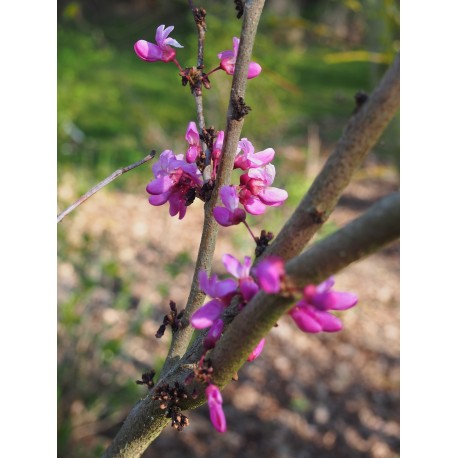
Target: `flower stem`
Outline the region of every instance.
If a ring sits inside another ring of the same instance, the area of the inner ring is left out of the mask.
[[[257,244],[257,240],[254,234],[250,228],[247,222],[245,221],[243,221],[244,226],[245,225],[249,232],[256,244]]]

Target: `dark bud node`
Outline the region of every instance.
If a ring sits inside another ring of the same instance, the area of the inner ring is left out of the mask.
[[[148,389],[150,389],[154,387],[154,381],[153,381],[155,374],[155,370],[151,370],[141,375],[142,380],[138,380],[135,382],[139,385],[147,385]]]
[[[242,17],[244,10],[244,5],[243,0],[234,0],[235,6],[237,13],[237,19],[239,19]]]
[[[251,111],[251,107],[245,104],[243,97],[238,97],[238,99],[234,101],[234,99],[232,104],[233,108],[233,111],[232,118],[238,121],[240,121]]]
[[[274,234],[272,232],[268,232],[264,230],[262,230],[260,236],[255,238],[256,242],[255,256],[256,258],[262,255],[265,250],[273,239],[274,238]]]

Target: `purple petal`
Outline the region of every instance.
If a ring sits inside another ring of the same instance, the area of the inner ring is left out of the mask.
[[[344,292],[332,292],[330,293],[333,297],[333,303],[332,310],[345,310],[350,308],[356,305],[358,301],[358,297],[352,293]]]
[[[198,274],[199,284],[200,289],[207,294],[208,294],[209,286],[210,288],[209,279],[207,273],[205,270],[201,269]]]
[[[288,312],[299,328],[303,331],[309,333],[317,333],[322,331],[322,327],[320,322],[318,321],[312,308],[308,306],[297,306]]]
[[[334,276],[332,276],[330,277],[318,285],[316,287],[316,292],[319,293],[323,293],[328,291],[333,287],[335,283]]]
[[[156,195],[161,194],[170,190],[171,187],[175,184],[173,180],[168,176],[163,176],[165,177],[160,177],[154,180],[147,185],[146,190],[148,193]]]
[[[239,141],[238,146],[245,154],[246,155],[250,155],[254,154],[254,148],[252,144],[247,138],[244,138]]]
[[[240,290],[243,298],[245,302],[249,302],[257,293],[259,291],[259,287],[258,286],[251,277],[247,277],[249,278],[243,278],[239,283]]]
[[[191,145],[198,145],[200,140],[199,134],[195,122],[191,121],[192,122],[189,122],[187,130],[185,136],[186,141]]]
[[[149,202],[151,205],[158,206],[163,205],[169,199],[170,193],[166,193],[158,195],[153,195],[149,197]]]
[[[224,321],[218,318],[219,319],[216,319],[211,327],[208,332],[207,335],[204,340],[204,346],[207,350],[213,348],[220,337],[222,333],[224,326]]]
[[[224,187],[223,185],[220,191],[220,195],[222,202],[229,210],[233,212],[237,208],[239,203],[239,199],[237,195],[237,191],[236,187],[232,185],[230,186],[225,185]]]
[[[198,145],[191,145],[188,149],[186,155],[186,161],[190,163],[194,163],[200,153],[200,146]]]
[[[242,271],[242,266],[240,262],[233,256],[229,254],[225,254],[222,258],[222,261],[227,271],[233,275],[235,277],[239,279],[241,277]]]
[[[281,288],[281,280],[285,274],[284,265],[284,261],[280,258],[275,256],[265,257],[257,266],[255,271],[260,287],[266,292],[270,294],[278,293]]]
[[[215,207],[213,211],[213,215],[215,219],[218,223],[219,224],[225,227],[226,227],[230,226],[234,224],[231,217],[232,217],[232,213],[230,211],[223,207]]]
[[[223,303],[219,299],[214,299],[204,305],[193,314],[190,320],[193,327],[197,329],[204,329],[210,327],[217,318],[219,318],[224,309]]]
[[[223,298],[223,297],[235,292],[237,289],[237,284],[235,280],[231,279],[224,279],[226,280],[219,281],[216,285],[215,291],[215,295],[213,297]]]
[[[143,40],[138,40],[134,45],[134,50],[139,58],[145,61],[151,62],[155,62],[161,60],[163,55],[162,49],[158,46],[147,41]]]
[[[258,196],[261,201],[267,205],[272,206],[278,206],[282,204],[288,197],[288,193],[286,191],[279,188],[271,187],[267,187],[259,191]]]
[[[249,356],[248,355],[247,361],[251,362],[252,361],[256,359],[261,353],[263,349],[265,342],[265,338],[263,338],[258,344]]]
[[[226,431],[226,421],[222,405],[223,400],[220,392],[218,388],[214,385],[210,384],[205,391],[208,402],[209,409],[210,415],[210,419],[214,427],[217,431],[222,433]]]
[[[250,79],[257,77],[261,72],[262,70],[262,68],[258,63],[254,62],[250,62],[249,65],[248,69],[248,73],[247,78]]]
[[[318,311],[318,309],[315,313],[317,319],[320,323],[323,331],[328,332],[336,332],[341,330],[343,326],[341,321],[336,317],[330,313],[323,311]]]
[[[223,51],[217,55],[220,60],[227,60],[232,59],[234,58],[234,54],[233,50],[226,50],[224,51]],[[235,60],[234,61],[235,63]]]

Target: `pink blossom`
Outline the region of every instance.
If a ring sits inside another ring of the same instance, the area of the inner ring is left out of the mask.
[[[236,258],[229,254],[225,254],[222,259],[224,265],[229,273],[230,273],[239,280],[239,288],[243,299],[246,302],[250,301],[253,296],[258,292],[259,288],[255,281],[250,275],[251,262],[251,258],[245,255],[243,266]]]
[[[224,323],[223,320],[218,318],[214,321],[209,330],[206,337],[205,338],[203,343],[206,350],[212,349],[221,336],[224,327]]]
[[[266,209],[266,205],[276,207],[282,205],[288,196],[288,193],[284,190],[270,186],[274,180],[275,176],[275,168],[273,164],[267,164],[265,166],[253,169],[249,169],[248,173],[241,175],[240,180],[240,188],[239,195],[240,203],[244,206],[245,210],[251,214],[256,215],[264,213]]]
[[[153,172],[156,178],[147,185],[146,190],[150,194],[149,203],[156,206],[162,205],[169,200],[170,208],[169,212],[172,217],[179,213],[179,219],[182,219],[185,215],[190,195],[194,191],[202,186],[201,175],[195,164],[189,164],[183,160],[183,155],[176,155],[170,150],[165,150],[153,167]]]
[[[169,62],[175,60],[176,52],[171,46],[182,48],[183,46],[173,39],[167,36],[174,30],[174,26],[165,27],[163,24],[157,28],[156,35],[156,44],[154,44],[144,40],[140,40],[135,43],[134,49],[138,57],[143,60],[150,62],[162,61],[163,62]]]
[[[247,138],[244,138],[239,141],[238,146],[237,155],[235,159],[234,168],[239,168],[243,170],[260,167],[266,165],[272,161],[276,152],[272,148],[268,148],[262,151],[255,153],[254,148],[252,144]]]
[[[281,281],[285,275],[284,261],[280,257],[274,256],[269,256],[264,259],[256,266],[255,273],[258,282],[261,288],[266,292],[272,294],[280,292],[281,286]]]
[[[216,385],[211,384],[206,388],[205,392],[208,403],[210,415],[210,419],[214,427],[218,432],[222,433],[226,431],[226,421],[224,413],[222,406],[223,400],[220,391]]]
[[[251,362],[252,361],[254,360],[261,354],[264,347],[265,342],[265,338],[263,338],[258,344],[249,356],[248,355],[247,361]]]
[[[336,332],[342,329],[343,326],[340,320],[327,310],[345,310],[355,306],[358,300],[357,296],[351,293],[332,291],[331,289],[334,284],[334,279],[331,277],[317,286],[313,285],[309,285],[304,288],[304,293],[303,298],[288,312],[299,328],[305,332],[314,333],[323,332]]]
[[[199,156],[201,152],[200,137],[195,122],[191,121],[188,126],[186,133],[185,138],[189,145],[186,155],[186,161],[189,163],[194,163]]]
[[[229,50],[223,51],[217,55],[220,60],[220,66],[227,74],[232,75],[234,74],[239,45],[240,40],[236,36],[233,39],[233,50]],[[250,79],[255,77],[260,74],[262,69],[260,65],[255,62],[250,62],[249,65],[247,78]]]
[[[224,310],[225,306],[229,305],[231,299],[236,292],[237,288],[237,283],[232,279],[219,280],[216,274],[207,278],[207,274],[204,270],[200,270],[198,278],[199,278],[200,289],[213,299],[198,309],[191,317],[190,321],[193,327],[197,329],[204,329],[213,325],[215,321],[219,318]]]
[[[215,179],[218,166],[220,161],[224,140],[225,135],[223,130],[219,131],[216,139],[213,145],[212,154],[213,169],[212,174],[212,178]]]
[[[245,211],[238,207],[239,203],[239,199],[237,195],[237,190],[235,186],[231,185],[232,186],[221,186],[220,195],[224,207],[216,206],[213,211],[213,214],[217,222],[221,225],[225,227],[238,224],[241,222],[245,221],[246,215]]]

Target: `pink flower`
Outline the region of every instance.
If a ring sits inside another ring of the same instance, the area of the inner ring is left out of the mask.
[[[201,150],[200,139],[198,131],[195,122],[191,121],[188,126],[186,133],[185,138],[189,145],[186,155],[186,160],[188,163],[192,163],[196,161],[197,157],[199,157]]]
[[[258,286],[250,275],[251,261],[251,257],[245,256],[243,266],[236,258],[229,254],[225,254],[222,259],[224,265],[229,273],[230,273],[239,280],[239,286],[242,297],[246,303],[247,302],[250,301],[253,296],[258,292],[259,288]]]
[[[224,327],[224,323],[222,319],[216,319],[213,323],[208,332],[207,335],[204,340],[203,345],[204,343],[204,348],[207,350],[214,348],[214,347],[221,336]]]
[[[238,51],[240,41],[237,37],[233,37],[233,50],[227,50],[222,52],[217,55],[220,60],[220,66],[227,74],[232,75],[234,74],[235,67]],[[254,62],[250,62],[248,69],[248,79],[254,78],[260,74],[262,69],[260,65]]]
[[[239,141],[237,153],[234,164],[234,168],[239,168],[245,170],[252,168],[257,168],[266,165],[272,161],[276,152],[271,148],[262,151],[257,153],[254,152],[254,148],[251,142],[246,138],[244,138]]]
[[[256,359],[261,353],[263,349],[265,342],[265,338],[263,338],[258,344],[252,352],[248,357],[247,361],[250,362]]]
[[[271,163],[264,166],[253,169],[249,169],[248,173],[241,175],[240,180],[240,190],[239,195],[240,203],[244,206],[245,210],[251,214],[256,215],[264,213],[266,209],[266,205],[275,207],[281,205],[288,198],[288,193],[284,190],[270,186],[274,180],[275,176],[275,168]]]
[[[232,279],[219,280],[216,274],[210,277],[207,277],[207,273],[202,269],[199,273],[199,279],[200,289],[213,299],[198,309],[191,317],[190,321],[193,327],[197,329],[204,329],[213,325],[215,321],[219,318],[224,310],[225,306],[229,305],[230,301],[237,289],[237,283]]]
[[[336,332],[342,329],[343,326],[340,320],[327,310],[345,310],[356,305],[358,298],[353,293],[331,291],[331,289],[334,284],[334,279],[331,277],[317,286],[313,285],[309,285],[304,288],[304,294],[303,299],[296,304],[289,312],[290,315],[302,331],[311,333],[326,332]]]
[[[202,186],[201,175],[195,164],[189,164],[183,160],[183,155],[176,155],[170,150],[165,150],[153,167],[153,172],[156,178],[148,184],[146,190],[150,194],[149,203],[156,206],[162,205],[169,200],[170,208],[169,212],[172,217],[179,213],[179,219],[182,219],[185,215],[189,200],[195,190]]]
[[[216,385],[211,384],[206,388],[205,392],[208,403],[210,415],[210,419],[214,427],[218,432],[222,433],[226,431],[226,421],[224,413],[222,406],[223,400],[220,391]]]
[[[231,185],[232,186],[221,186],[220,195],[224,207],[216,206],[213,211],[213,214],[217,222],[221,225],[225,227],[238,224],[246,220],[246,214],[244,210],[238,207],[239,203],[239,199],[237,195],[237,190],[235,186]]]
[[[266,293],[273,294],[280,292],[281,286],[281,280],[285,277],[284,260],[275,256],[270,256],[260,261],[255,270],[255,275],[260,286]]]
[[[175,60],[176,52],[171,46],[182,48],[183,46],[173,39],[168,37],[174,28],[173,26],[166,27],[162,25],[157,28],[156,35],[156,44],[154,44],[144,40],[140,40],[135,43],[134,49],[138,57],[143,60],[150,62],[162,61],[163,62],[169,62]]]
[[[224,131],[219,131],[216,139],[213,145],[212,154],[213,169],[212,174],[212,178],[215,179],[216,177],[217,168],[219,164],[224,141],[224,135],[225,137]]]

